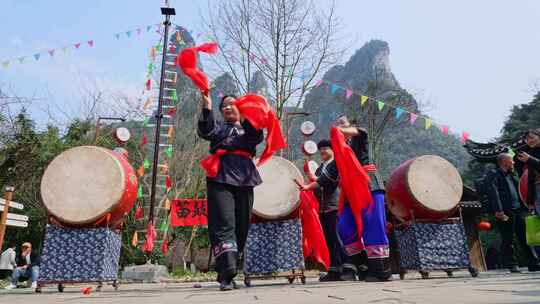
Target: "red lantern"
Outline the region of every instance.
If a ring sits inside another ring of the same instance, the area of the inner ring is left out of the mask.
[[[481,231],[486,231],[491,230],[492,226],[490,222],[482,220],[477,224],[477,229]]]

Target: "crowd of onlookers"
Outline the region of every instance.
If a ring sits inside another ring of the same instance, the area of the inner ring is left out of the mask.
[[[5,289],[12,289],[17,288],[18,280],[27,280],[33,289],[38,288],[37,284],[39,273],[40,258],[38,253],[32,250],[32,244],[27,242],[21,245],[21,249],[19,255],[17,253],[15,244],[11,244],[0,256],[0,278],[11,277],[11,282]]]
[[[514,273],[519,272],[514,246],[514,236],[517,236],[517,243],[521,248],[526,260],[529,271],[540,271],[540,262],[535,248],[527,244],[525,218],[531,214],[540,214],[540,129],[529,130],[526,136],[527,149],[515,156],[509,153],[501,153],[497,159],[497,167],[486,175],[488,211],[495,216],[496,220],[495,224],[501,237],[501,248],[503,267],[507,268]],[[515,160],[519,162],[520,168],[526,169],[528,173],[526,202],[521,197],[519,184],[520,180],[514,169]]]

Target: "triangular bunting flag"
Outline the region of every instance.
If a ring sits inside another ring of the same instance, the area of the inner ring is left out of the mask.
[[[77,43],[73,45],[75,46],[74,47],[77,49],[79,49],[81,44],[82,43]]]
[[[26,57],[19,57],[18,59],[19,63],[23,63]]]
[[[175,85],[177,81],[177,77],[178,77],[176,73],[175,73],[172,79],[172,81]]]
[[[171,96],[173,101],[177,101],[177,95],[176,90],[173,90]]]
[[[151,79],[148,79],[145,84],[145,88],[147,91],[151,90],[152,86],[152,82]]]
[[[171,108],[167,111],[167,113],[168,115],[173,116],[175,115],[177,111],[175,107]]]
[[[90,46],[88,47],[92,47],[94,45],[94,41],[93,40],[89,40],[88,42],[87,40],[87,44]]]
[[[443,125],[441,125],[441,132],[446,135],[449,135],[449,126]]]
[[[176,41],[178,42],[182,41],[182,40],[181,36],[179,32],[176,32]]]
[[[319,87],[323,82],[323,80],[317,80],[315,84],[315,87]]]
[[[127,31],[126,34],[128,38],[131,37],[131,31]]]
[[[167,198],[166,197],[165,203],[165,207],[163,207],[167,210],[170,210],[171,208],[171,203],[169,199]]]
[[[148,142],[148,138],[146,133],[143,133],[143,135],[141,139],[140,146],[141,147],[145,146]]]
[[[507,153],[513,157],[516,155],[515,151],[510,147],[508,147]]]
[[[428,118],[425,118],[425,128],[426,130],[431,128],[432,124],[432,119]]]
[[[469,135],[470,137],[469,133],[465,132],[462,132],[461,139],[461,143],[464,144],[469,140]]]
[[[170,126],[169,127],[167,132],[167,136],[170,138],[172,138],[173,134],[173,130],[174,130],[172,125]]]
[[[144,165],[141,165],[137,171],[139,177],[145,176],[144,175],[145,171]]]
[[[143,162],[143,165],[145,169],[149,169],[150,168],[150,164],[148,160],[146,158]]]
[[[54,56],[55,50],[53,49],[49,50],[48,52],[52,58]]]
[[[168,246],[167,241],[165,238],[162,242],[161,250],[163,255],[165,256],[166,255],[168,251]]]
[[[156,48],[157,52],[161,52],[163,49],[163,45],[160,43],[159,42],[156,46]]]
[[[336,84],[331,84],[331,88],[330,89],[332,94],[333,94],[337,91],[338,87]]]
[[[155,238],[156,236],[156,232],[154,227],[153,222],[149,222],[148,226],[147,227],[145,243],[144,242],[142,250],[145,252],[151,253],[153,251]]]
[[[121,34],[120,33],[116,33],[115,36],[117,40],[119,40],[121,36]]]
[[[378,103],[378,107],[379,111],[382,111],[383,107],[384,109],[385,104],[384,102],[379,100]]]
[[[167,176],[166,179],[166,188],[169,189],[172,187],[172,180],[170,176]]]
[[[143,121],[143,126],[146,127],[147,127],[149,123],[150,117],[145,117]]]
[[[39,53],[35,54],[33,56],[37,62],[39,59],[41,54]]]
[[[132,242],[131,243],[133,247],[137,247],[138,243],[138,233],[135,231],[132,238]]]
[[[152,47],[150,51],[150,57],[153,59],[155,59],[156,55],[156,51],[155,47]]]
[[[166,217],[162,222],[160,226],[160,231],[164,232],[165,234],[168,230],[168,217]]]
[[[143,186],[139,185],[137,193],[137,197],[138,199],[142,198],[143,192],[142,187]]]
[[[136,30],[138,35],[140,35],[142,31],[142,30],[143,29],[139,28],[137,29]]]
[[[369,98],[366,96],[363,95],[361,96],[360,97],[361,106],[364,106],[366,102],[367,102]]]
[[[172,158],[172,155],[173,151],[172,146],[170,146],[166,149],[166,153],[169,158]]]
[[[135,220],[139,220],[143,218],[144,216],[143,217],[143,212],[142,208],[140,204],[139,203],[136,209],[134,217],[135,217]]]
[[[261,64],[267,64],[268,62],[266,58],[263,58],[259,61],[261,61]]]
[[[410,123],[411,125],[415,123],[418,117],[418,115],[414,113],[410,113]]]
[[[147,26],[146,29],[147,32],[151,30],[152,26],[150,25],[151,26]]]
[[[352,90],[348,89],[346,91],[346,99],[349,99],[353,94]]]
[[[166,163],[163,164],[158,166],[160,169],[161,174],[168,174],[168,164]]]
[[[395,111],[396,117],[395,115],[396,119],[399,119],[404,112],[404,109],[400,108],[396,108]]]
[[[147,99],[144,104],[143,107],[144,110],[146,110],[150,107],[151,103],[152,103],[150,98],[147,98]]]

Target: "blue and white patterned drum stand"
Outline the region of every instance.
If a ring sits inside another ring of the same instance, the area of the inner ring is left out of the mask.
[[[54,283],[59,283],[59,291],[63,291],[63,283],[104,282],[109,281],[113,281],[113,286],[117,288],[116,281],[118,277],[118,271],[121,243],[121,234],[115,232],[108,228],[83,228],[79,229],[69,228],[62,228],[49,224],[46,228],[44,245],[41,257],[40,273],[38,282],[40,285]]]
[[[291,219],[289,220],[265,222],[251,224],[245,250],[244,267],[244,273],[247,278],[251,275],[268,275],[273,273],[294,270],[304,270],[305,266],[302,247],[302,229],[300,219]],[[302,283],[305,279],[302,273]],[[247,279],[246,285],[251,285]]]
[[[424,279],[428,279],[430,270],[444,270],[451,278],[453,270],[462,269],[468,269],[474,278],[477,274],[476,270],[471,266],[467,241],[462,222],[458,220],[448,222],[432,223],[424,223],[414,222],[402,230],[396,230],[396,235],[400,253],[400,266],[403,271],[399,274],[402,280],[407,270],[418,270]]]

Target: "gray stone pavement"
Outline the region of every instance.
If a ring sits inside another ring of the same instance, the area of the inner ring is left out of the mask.
[[[58,293],[55,286],[46,286],[41,294],[36,294],[28,289],[19,289],[12,291],[0,291],[0,304],[37,303],[85,303],[146,304],[157,303],[161,304],[176,303],[276,303],[280,304],[291,303],[375,303],[379,304],[448,303],[540,303],[540,273],[511,274],[504,272],[485,272],[480,274],[478,278],[471,278],[468,272],[455,272],[454,278],[447,278],[445,272],[432,272],[430,280],[422,280],[417,273],[409,273],[402,282],[395,276],[393,281],[382,283],[351,282],[319,283],[316,278],[309,278],[306,286],[296,282],[290,286],[285,279],[268,280],[254,280],[251,287],[229,292],[219,292],[217,283],[201,283],[202,288],[194,288],[194,283],[126,284],[120,286],[119,290],[114,291],[111,286],[105,286],[102,292],[93,292],[89,295],[82,295],[80,288],[96,285],[87,284],[67,286],[64,293]]]

